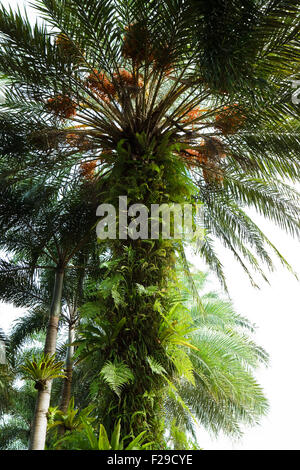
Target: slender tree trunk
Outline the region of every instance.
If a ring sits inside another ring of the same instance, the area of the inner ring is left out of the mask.
[[[46,438],[47,424],[47,417],[50,401],[52,382],[50,379],[43,388],[38,391],[34,416],[31,431],[30,443],[29,450],[44,450]],[[64,271],[60,269],[56,273],[52,302],[50,310],[50,315],[45,344],[44,353],[47,354],[54,355],[56,351],[57,334],[58,330],[58,324],[61,311],[61,302],[63,282],[64,275]]]
[[[63,382],[63,387],[62,394],[61,403],[60,407],[61,411],[66,412],[71,398],[72,379],[73,369],[73,362],[74,346],[69,346],[74,342],[75,338],[75,326],[72,322],[69,325],[68,337],[68,341],[69,345],[67,349],[66,363],[65,372],[66,377]]]

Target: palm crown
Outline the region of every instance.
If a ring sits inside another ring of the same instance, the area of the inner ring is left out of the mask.
[[[205,226],[211,235],[219,237],[250,275],[246,262],[260,270],[255,253],[271,267],[272,263],[264,245],[270,242],[242,209],[242,205],[250,205],[291,232],[299,234],[297,215],[298,194],[279,180],[283,176],[294,179],[299,176],[297,153],[299,149],[297,109],[292,103],[289,77],[294,71],[298,55],[297,2],[243,2],[242,10],[221,2],[211,2],[209,9],[204,2],[182,1],[89,1],[83,5],[78,1],[44,1],[35,3],[48,25],[33,26],[18,13],[2,11],[0,23],[2,50],[0,56],[0,66],[10,83],[2,113],[2,150],[5,155],[10,154],[13,171],[5,171],[9,175],[36,175],[50,169],[57,175],[73,174],[75,166],[77,178],[101,180],[118,163],[117,144],[124,139],[131,150],[132,159],[140,158],[141,150],[136,135],[142,133],[149,148],[166,138],[177,145],[175,151],[186,167],[187,175],[196,185],[195,195],[205,204]],[[213,249],[213,238],[208,236],[201,249],[203,255],[224,282],[222,267]],[[223,38],[219,47],[210,47],[213,41],[219,42],[222,27],[232,40]],[[230,24],[238,17],[242,22],[234,27],[235,40],[229,30]],[[246,45],[242,55],[236,53],[238,39]],[[280,56],[280,68],[276,64]]]

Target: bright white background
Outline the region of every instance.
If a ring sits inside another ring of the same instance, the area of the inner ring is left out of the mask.
[[[300,415],[300,370],[299,366],[300,352],[300,283],[286,270],[278,262],[276,271],[269,275],[270,285],[261,282],[260,290],[253,289],[248,280],[230,254],[220,247],[219,252],[222,258],[232,301],[236,307],[236,311],[247,317],[257,325],[256,341],[267,350],[271,357],[271,362],[269,368],[260,370],[257,376],[270,402],[270,412],[260,425],[251,429],[247,428],[242,439],[235,443],[221,435],[216,440],[200,429],[199,434],[199,443],[203,449],[235,449],[250,450],[263,449],[300,450],[300,435],[299,431]],[[300,248],[299,241],[292,239],[280,231],[272,224],[252,213],[255,219],[266,234],[292,265],[295,271],[300,274]],[[12,321],[22,313],[22,309],[16,309],[9,305],[0,304],[0,327],[8,332]],[[18,6],[22,7],[25,2],[21,0],[2,0],[3,5],[14,8]],[[192,260],[198,268],[205,270],[205,265],[193,256]],[[212,274],[211,279],[211,289],[218,289],[218,283]],[[30,18],[35,18],[31,10]]]

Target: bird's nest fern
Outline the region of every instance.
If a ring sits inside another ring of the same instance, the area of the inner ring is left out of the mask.
[[[57,378],[65,378],[63,371],[64,361],[55,361],[55,355],[43,354],[38,358],[33,355],[32,360],[26,359],[25,364],[21,366],[21,370],[23,375],[22,379],[27,379],[35,381],[35,388],[38,390],[44,390],[48,381]]]

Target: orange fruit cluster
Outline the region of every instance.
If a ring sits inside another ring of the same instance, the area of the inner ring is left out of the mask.
[[[184,156],[184,157],[187,161],[187,163],[191,166],[198,166],[208,161],[208,154],[206,149],[201,150],[191,149],[185,149]]]
[[[96,165],[97,165],[96,161],[91,161],[89,162],[82,162],[80,165],[80,176],[83,178],[91,180],[94,177],[95,173]]]
[[[202,110],[198,108],[194,108],[194,109],[188,112],[187,115],[189,121],[193,120],[197,118],[202,114]]]
[[[94,69],[92,73],[87,77],[86,82],[87,86],[90,88],[99,95],[101,99],[105,101],[109,101],[110,97],[115,95],[116,91],[114,86],[104,73],[98,71],[98,70]]]
[[[70,133],[69,132],[66,136],[66,140],[69,145],[73,146],[77,146],[78,140],[79,140],[78,137],[79,137],[78,134]]]
[[[167,77],[173,70],[170,58],[172,51],[172,47],[167,44],[162,47],[154,46],[150,40],[150,34],[147,26],[141,23],[132,23],[125,28],[125,34],[123,38],[123,47],[122,52],[124,57],[132,60],[135,65],[141,64],[142,62],[153,63],[153,68],[157,70],[162,70]]]
[[[72,117],[72,116],[76,115],[76,103],[67,95],[58,95],[56,96],[48,99],[47,104],[47,108],[52,112],[58,117],[63,119],[63,118],[67,119]]]
[[[123,47],[122,52],[124,57],[128,59],[132,59],[134,63],[138,64],[146,60],[151,63],[154,59],[153,53],[149,39],[149,33],[146,26],[140,23],[133,23],[125,27],[125,34],[123,38]]]
[[[117,92],[115,85],[107,78],[105,74],[95,70],[87,77],[86,82],[87,86],[94,92],[104,101],[109,102],[111,97],[115,96]],[[120,69],[112,75],[116,85],[117,83],[122,87],[126,87],[129,90],[131,94],[137,92],[144,84],[142,79],[133,76],[133,74],[124,69]]]
[[[144,83],[143,84],[143,79],[134,77],[132,73],[129,72],[124,69],[119,69],[118,72],[113,75],[115,80],[121,84],[121,85],[126,86],[129,88],[142,88]]]
[[[84,135],[77,134],[73,133],[68,133],[66,136],[66,140],[67,144],[73,147],[77,147],[80,150],[85,151],[83,150],[87,150],[91,147],[91,143],[86,139]]]
[[[215,138],[211,138],[207,141],[201,143],[200,147],[203,147],[200,149],[185,149],[182,155],[184,159],[189,167],[202,167],[202,171],[203,177],[206,183],[212,183],[222,184],[224,178],[223,175],[223,171],[219,164],[220,160],[226,157],[225,151],[223,145],[220,140]]]
[[[195,108],[186,113],[184,117],[182,117],[182,122],[186,122],[188,123],[193,121],[199,117],[201,116],[201,115],[205,110],[199,108]]]
[[[215,125],[216,128],[221,130],[224,135],[233,134],[241,127],[246,117],[242,115],[239,109],[233,107],[233,106],[229,107],[225,106],[220,114],[216,116],[216,120]],[[236,106],[238,105],[233,105]]]

